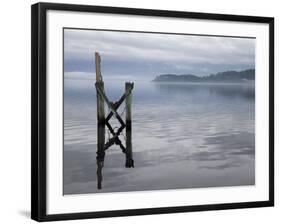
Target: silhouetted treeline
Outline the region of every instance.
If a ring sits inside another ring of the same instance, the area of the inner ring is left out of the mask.
[[[180,75],[174,74],[162,74],[156,77],[153,81],[158,82],[235,82],[254,81],[255,79],[255,69],[249,69],[238,72],[239,71],[230,71],[220,72],[215,74],[211,74],[207,76],[200,77],[192,74],[184,74]]]

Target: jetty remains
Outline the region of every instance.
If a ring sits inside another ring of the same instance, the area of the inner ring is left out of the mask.
[[[95,82],[97,102],[97,155],[96,159],[97,165],[97,188],[102,190],[102,169],[104,165],[105,152],[113,145],[118,145],[126,157],[125,167],[129,168],[134,167],[134,163],[132,149],[132,112],[131,108],[132,100],[132,91],[134,86],[134,82],[125,82],[125,91],[123,95],[118,100],[114,102],[109,100],[105,92],[103,79],[101,73],[101,59],[99,53],[95,51],[95,53],[96,82]],[[121,106],[123,102],[125,103],[126,117],[124,122],[117,110]],[[109,122],[113,117],[119,121],[120,125],[117,129],[113,128]],[[120,138],[120,134],[125,130],[126,134],[125,135],[125,147]],[[110,135],[108,140],[105,139],[106,127]],[[108,114],[105,114],[105,106],[109,107],[108,108]]]

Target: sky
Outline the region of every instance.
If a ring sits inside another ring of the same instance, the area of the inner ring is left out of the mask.
[[[104,79],[120,79],[128,81],[143,80],[153,80],[157,75],[164,74],[193,74],[199,76],[203,76],[229,70],[236,70],[238,71],[251,68],[255,68],[255,39],[211,36],[185,35],[166,34],[131,32],[90,30],[64,29],[64,65],[65,77],[90,77],[95,75],[95,62],[94,58],[95,52],[99,52],[101,57],[101,65],[102,75]]]

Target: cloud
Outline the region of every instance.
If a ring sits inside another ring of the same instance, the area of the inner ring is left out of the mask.
[[[96,30],[80,30],[66,29],[64,35],[64,43],[65,67],[67,71],[83,71],[83,66],[85,71],[91,71],[94,67],[94,52],[99,51],[102,57],[102,62],[106,62],[115,63],[117,70],[122,66],[127,65],[128,70],[122,71],[128,74],[135,73],[134,68],[138,69],[141,68],[140,72],[154,72],[163,71],[165,67],[167,71],[172,72],[172,71],[186,73],[196,71],[196,67],[201,66],[198,70],[199,75],[220,71],[219,67],[237,68],[238,67],[242,69],[252,67],[254,67],[255,61],[255,39],[239,38],[184,35],[158,34],[129,32],[100,31]],[[105,64],[106,69],[110,70],[109,64]]]

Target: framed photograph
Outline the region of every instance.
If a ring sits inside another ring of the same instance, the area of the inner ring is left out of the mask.
[[[267,17],[216,14],[129,8],[43,3],[32,5],[32,200],[31,216],[33,220],[44,221],[138,215],[274,206],[274,19]]]

